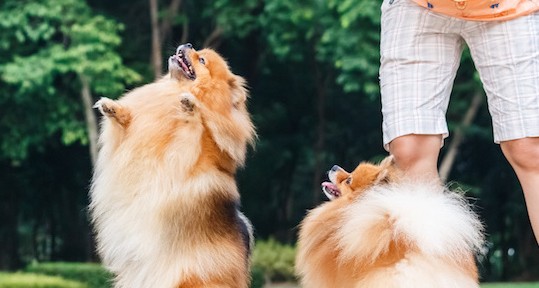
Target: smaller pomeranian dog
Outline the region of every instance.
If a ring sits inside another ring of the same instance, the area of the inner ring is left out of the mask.
[[[331,201],[325,203],[310,211],[300,226],[296,271],[304,288],[464,288],[479,287],[478,272],[474,257],[484,243],[483,226],[463,195],[452,191],[436,182],[415,182],[405,179],[395,166],[393,157],[389,156],[378,165],[362,162],[351,174],[336,165],[328,172],[330,182],[322,182],[322,190]]]
[[[161,79],[133,90],[117,100],[103,98],[94,105],[103,115],[100,149],[92,183],[90,210],[97,237],[97,248],[104,264],[115,276],[115,288],[248,288],[250,280],[249,261],[252,244],[252,230],[250,222],[239,210],[240,197],[235,180],[236,169],[244,164],[247,145],[254,143],[255,131],[246,107],[247,93],[244,79],[232,73],[224,59],[212,49],[195,50],[190,43],[178,47],[176,53],[169,58],[169,73]]]

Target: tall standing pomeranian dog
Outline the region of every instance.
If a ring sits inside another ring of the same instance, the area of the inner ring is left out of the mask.
[[[169,74],[155,82],[136,89],[116,101],[104,98],[95,104],[104,116],[100,138],[100,149],[91,190],[91,214],[97,235],[98,251],[105,265],[116,275],[115,287],[138,288],[172,288],[217,287],[246,288],[249,284],[249,258],[252,241],[252,231],[250,223],[238,209],[240,198],[235,180],[236,169],[244,164],[247,144],[252,144],[255,136],[254,128],[246,108],[247,93],[244,80],[231,72],[225,61],[215,51],[208,49],[195,51],[190,43],[178,47],[176,53],[169,58]]]
[[[460,288],[479,287],[477,267],[473,256],[483,245],[483,226],[462,195],[450,191],[438,183],[412,182],[403,178],[394,164],[394,159],[390,156],[377,165],[362,162],[351,174],[336,165],[327,173],[331,182],[322,183],[322,189],[330,200],[309,212],[301,225],[296,263],[296,269],[304,288]]]

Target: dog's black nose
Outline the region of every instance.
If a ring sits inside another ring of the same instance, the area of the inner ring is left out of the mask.
[[[190,43],[185,43],[187,44],[183,44],[178,47],[176,51],[176,54],[180,54],[179,53],[184,51],[188,49],[193,49],[193,45]]]
[[[331,169],[331,171],[335,172],[339,170],[341,168],[337,165],[334,165]]]

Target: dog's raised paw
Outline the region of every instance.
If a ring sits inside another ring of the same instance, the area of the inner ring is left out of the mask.
[[[195,109],[197,100],[195,96],[193,94],[189,93],[182,93],[180,96],[180,101],[182,110],[185,112],[193,113]]]
[[[121,126],[126,126],[129,124],[131,117],[129,110],[125,108],[121,105],[115,101],[108,98],[103,97],[94,104],[93,108],[98,108],[102,115],[103,115],[118,122]]]
[[[118,106],[119,105],[112,100],[107,98],[102,98],[96,102],[93,107],[99,109],[100,112],[105,116],[114,117],[117,111]]]

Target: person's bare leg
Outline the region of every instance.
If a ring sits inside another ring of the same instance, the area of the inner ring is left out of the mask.
[[[397,167],[404,171],[407,176],[416,179],[421,179],[426,180],[439,178],[437,167],[438,158],[441,146],[442,135],[428,135],[411,134],[399,137],[390,142],[389,146],[390,154],[394,156]]]
[[[533,137],[501,142],[500,146],[505,156],[513,168],[519,180],[523,190],[530,220],[537,241],[539,244],[539,137]]]

